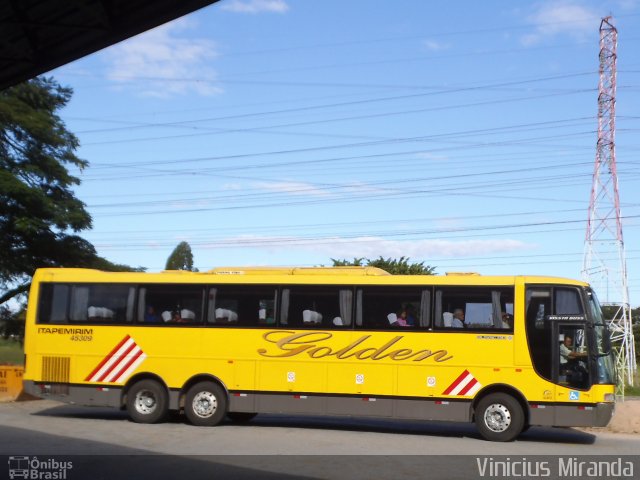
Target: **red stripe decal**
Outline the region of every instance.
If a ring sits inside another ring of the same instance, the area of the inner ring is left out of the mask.
[[[130,338],[128,334],[98,365],[85,379],[85,381],[89,381],[103,366]]]
[[[138,353],[133,356],[125,365],[121,367],[114,377],[113,381],[117,381],[118,380],[120,375],[128,369],[131,365],[135,361],[143,354],[142,350],[139,350]]]
[[[135,348],[138,346],[136,345],[134,341],[126,350],[123,354],[119,356],[119,360],[115,361],[96,381],[100,382],[104,380],[114,369],[118,367],[122,360],[121,359],[125,357],[128,354]]]
[[[442,394],[447,395],[456,388],[461,381],[469,374],[469,370],[465,370]]]
[[[468,382],[468,384],[457,394],[460,395],[466,395],[466,393],[472,389],[478,382],[475,378],[472,378],[472,380]]]

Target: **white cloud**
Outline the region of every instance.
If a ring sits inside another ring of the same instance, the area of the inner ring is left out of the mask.
[[[209,248],[229,247],[234,248],[256,248],[265,249],[271,252],[296,250],[309,252],[315,254],[320,254],[329,258],[349,258],[360,257],[375,258],[379,256],[397,258],[403,256],[415,259],[422,259],[452,257],[456,258],[519,251],[535,248],[535,245],[529,244],[516,240],[506,239],[484,240],[463,240],[459,241],[443,240],[389,240],[381,237],[371,236],[365,236],[353,238],[334,237],[318,239],[299,237],[285,237],[244,235],[236,237],[220,239],[204,247]]]
[[[266,190],[279,193],[285,193],[294,195],[309,196],[318,196],[323,197],[332,196],[331,192],[315,185],[303,182],[288,182],[261,182],[256,184],[257,187]]]
[[[427,50],[434,52],[445,50],[449,48],[449,45],[441,42],[438,42],[434,40],[428,40],[430,39],[423,41],[423,44]]]
[[[268,191],[308,197],[337,197],[343,195],[364,195],[379,194],[382,190],[373,187],[365,183],[359,182],[337,185],[330,185],[325,188],[321,185],[303,182],[289,181],[283,181],[281,182],[260,182],[252,184],[254,187],[263,189]]]
[[[388,240],[377,237],[360,237],[353,239],[344,239],[338,238],[332,239],[332,244],[319,245],[315,248],[334,258],[343,258],[360,257],[375,258],[379,256],[397,258],[402,256],[419,259],[434,257],[457,257],[478,256],[487,254],[502,253],[526,249],[532,246],[516,240],[464,240],[460,241],[440,240]]]
[[[237,182],[229,182],[231,183],[226,183],[222,185],[221,190],[228,191],[241,191],[245,189],[244,184]]]
[[[361,182],[354,182],[342,185],[339,191],[341,194],[358,195],[379,195],[377,194],[388,192],[389,188],[373,186],[367,183]]]
[[[582,39],[598,30],[600,17],[595,11],[572,0],[551,0],[537,5],[534,12],[526,18],[534,27],[534,31],[521,37],[522,44],[526,46],[536,45],[545,39],[561,35],[568,35],[578,39]]]
[[[216,73],[208,64],[211,59],[217,56],[215,44],[209,40],[200,38],[183,38],[185,32],[193,28],[193,23],[186,19],[180,19],[149,31],[116,45],[107,51],[107,57],[110,64],[108,68],[107,77],[119,86],[134,89],[139,93],[146,96],[167,97],[179,94],[196,93],[202,95],[213,95],[221,92],[220,88],[215,85]]]
[[[640,4],[639,0],[618,0],[616,3],[618,4],[621,10],[628,11],[635,10]]]
[[[289,10],[288,4],[283,0],[230,0],[221,4],[220,9],[238,13],[244,13],[255,14],[265,12],[284,13]]]

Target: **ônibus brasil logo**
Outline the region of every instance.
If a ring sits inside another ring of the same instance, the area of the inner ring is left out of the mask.
[[[10,479],[56,480],[63,480],[67,479],[67,471],[73,468],[72,461],[60,461],[52,458],[42,459],[38,459],[38,457],[20,456],[9,456],[8,462],[9,476]]]

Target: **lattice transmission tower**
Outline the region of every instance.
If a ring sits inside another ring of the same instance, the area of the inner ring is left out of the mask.
[[[617,359],[616,363],[619,392],[624,393],[624,384],[633,385],[633,375],[636,368],[635,351],[628,289],[626,263],[616,166],[615,145],[616,68],[617,54],[617,29],[613,26],[611,17],[602,18],[600,27],[599,80],[598,111],[598,137],[585,243],[585,251],[582,276],[590,282],[603,301],[603,305],[613,306],[615,313],[610,320],[610,326],[613,344],[617,351]]]

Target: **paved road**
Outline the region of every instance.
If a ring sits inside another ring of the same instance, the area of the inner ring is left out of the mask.
[[[350,478],[479,478],[477,459],[505,455],[516,460],[542,458],[534,456],[551,455],[570,457],[580,455],[637,455],[640,450],[640,436],[585,432],[574,429],[532,428],[516,441],[506,444],[481,440],[473,425],[446,423],[265,415],[260,415],[247,425],[225,423],[212,429],[189,426],[182,417],[172,417],[165,424],[141,425],[130,422],[125,413],[111,409],[79,407],[43,400],[0,404],[0,454],[15,456],[37,456],[41,458],[61,458],[67,455],[90,455],[86,457],[74,457],[77,473],[84,469],[99,469],[103,478],[133,478],[132,472],[139,471],[150,478],[176,478],[176,472],[189,471],[183,478]],[[442,457],[453,454],[467,457]],[[5,473],[0,464],[0,476]]]

